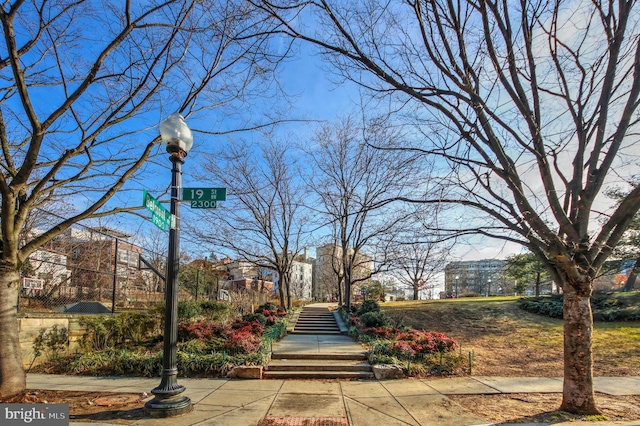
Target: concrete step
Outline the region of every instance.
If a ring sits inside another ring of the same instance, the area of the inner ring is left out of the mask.
[[[338,327],[304,327],[295,326],[294,331],[302,332],[303,331],[308,332],[312,332],[316,331],[321,332],[328,332],[326,331],[332,332],[336,331],[338,332],[340,331]]]
[[[293,328],[292,332],[298,334],[317,334],[321,335],[332,334],[340,334],[340,329],[332,313],[324,309],[311,310],[307,309],[303,309],[300,313]]]
[[[296,326],[314,327],[336,327],[338,326],[336,322],[334,321],[333,323],[325,322],[298,322],[297,321]]]
[[[300,327],[296,326],[293,331],[296,332],[306,332],[311,333],[316,332],[320,333],[325,332],[340,332],[340,331],[338,327]]]
[[[312,316],[300,315],[299,314],[298,319],[309,320],[334,320],[334,316],[331,314],[327,315],[319,316]]]
[[[361,380],[370,379],[374,379],[374,376],[372,372],[352,372],[348,371],[344,372],[340,371],[263,371],[263,379],[363,379]]]
[[[325,322],[323,321],[331,322],[335,322],[335,318],[333,316],[319,317],[315,317],[299,316],[296,321],[312,321]]]
[[[277,359],[271,361],[265,370],[272,371],[349,371],[353,372],[358,371],[365,371],[372,372],[372,367],[368,362],[360,360],[318,360],[296,359]]]
[[[319,334],[328,333],[341,333],[339,329],[340,328],[332,328],[310,327],[295,327],[293,331],[295,333]]]
[[[272,360],[286,359],[291,360],[366,360],[367,358],[365,353],[354,352],[338,353],[340,352],[328,353],[316,353],[294,352],[275,352],[271,356]]]
[[[333,325],[329,326],[329,325],[325,326],[321,325],[297,325],[293,328],[296,330],[301,330],[303,329],[308,330],[312,330],[316,329],[321,330],[339,330],[339,326],[338,328],[337,325]]]

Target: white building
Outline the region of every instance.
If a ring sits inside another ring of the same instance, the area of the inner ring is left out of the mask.
[[[297,299],[312,299],[312,293],[313,266],[311,263],[302,261],[294,261],[292,265],[291,280],[290,285],[292,298]]]
[[[67,256],[63,254],[43,249],[40,249],[33,252],[28,259],[31,266],[30,277],[23,277],[22,288],[30,295],[40,292],[51,292],[57,289],[59,293],[62,288],[66,288],[71,275],[71,271],[67,266]]]

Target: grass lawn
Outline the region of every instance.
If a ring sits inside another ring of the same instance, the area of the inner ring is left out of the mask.
[[[563,376],[562,348],[563,336],[563,321],[527,312],[519,308],[518,297],[493,298],[454,299],[419,301],[389,302],[381,304],[382,309],[399,323],[404,323],[417,329],[442,332],[459,340],[463,353],[474,352],[473,375],[511,376]],[[627,322],[595,323],[593,344],[594,356],[594,376],[615,376],[640,375],[640,322]]]

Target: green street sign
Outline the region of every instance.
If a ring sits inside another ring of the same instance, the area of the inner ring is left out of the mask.
[[[166,208],[161,205],[159,201],[149,194],[147,190],[143,190],[143,206],[147,209],[152,212],[152,223],[160,229],[164,231],[172,227],[173,223],[173,216]]]
[[[226,201],[226,188],[183,188],[183,194],[182,201]],[[203,208],[211,208],[209,207],[200,207]],[[199,208],[195,207],[192,205],[193,208]]]
[[[217,201],[213,200],[192,200],[190,201],[191,205],[191,208],[199,209],[216,208],[217,206]]]

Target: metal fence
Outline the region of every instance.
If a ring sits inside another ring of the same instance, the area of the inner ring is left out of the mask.
[[[153,250],[130,243],[126,235],[112,229],[75,226],[53,241],[32,254],[21,270],[21,289],[19,293],[18,312],[29,312],[105,313],[136,309],[146,309],[165,301],[166,251]],[[228,300],[240,312],[250,312],[255,306],[269,301],[269,295],[249,289],[235,292],[229,288],[219,264],[205,259],[188,264],[180,264],[178,300]]]

